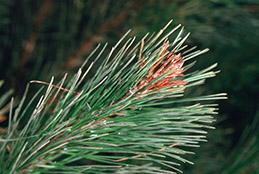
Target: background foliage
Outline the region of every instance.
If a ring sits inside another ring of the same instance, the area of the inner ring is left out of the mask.
[[[167,0],[97,1],[92,0],[88,1],[75,0],[71,1],[60,1],[44,0],[38,1],[26,0],[22,1],[8,0],[0,0],[0,76],[4,83],[0,90],[2,95],[8,97],[13,90],[15,96],[21,96],[27,82],[33,79],[48,81],[52,75],[61,77],[67,72],[73,72],[83,61],[85,57],[97,43],[109,41],[112,46],[129,28],[133,29],[132,35],[142,36],[148,32],[157,31],[172,18],[178,23],[183,24],[192,34],[188,41],[188,45],[197,45],[202,48],[209,47],[211,51],[202,57],[197,66],[201,69],[218,61],[221,72],[214,80],[209,80],[205,87],[197,89],[196,93],[227,92],[229,100],[220,102],[220,114],[217,118],[217,129],[209,132],[209,142],[198,149],[193,160],[196,164],[192,166],[183,166],[185,173],[256,173],[258,169],[258,130],[258,105],[259,88],[258,81],[259,63],[258,58],[259,36],[259,3],[255,0],[234,0],[230,1],[218,0],[205,1],[199,0],[177,0],[171,1]],[[7,120],[1,123],[5,128]],[[2,100],[3,106],[8,100]],[[1,114],[7,112],[3,108]],[[248,151],[252,153],[239,153]]]

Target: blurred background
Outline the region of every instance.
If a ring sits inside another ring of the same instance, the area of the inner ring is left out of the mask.
[[[193,174],[200,173],[210,174],[217,173],[242,174],[259,173],[259,128],[258,124],[259,116],[259,6],[258,0],[169,0],[122,0],[118,1],[112,0],[97,1],[93,0],[66,0],[62,1],[48,0],[25,0],[21,1],[15,0],[0,0],[0,81],[0,114],[1,132],[7,124],[6,117],[10,96],[16,96],[17,100],[21,98],[26,85],[31,80],[49,81],[52,75],[56,77],[56,83],[67,72],[73,74],[92,50],[99,43],[109,42],[110,47],[115,44],[118,40],[128,29],[132,29],[131,36],[136,35],[139,39],[149,32],[158,32],[170,19],[174,19],[173,27],[180,23],[185,27],[186,32],[192,32],[187,42],[190,46],[197,45],[200,49],[209,47],[211,51],[199,57],[194,69],[202,69],[218,61],[220,73],[216,77],[207,81],[206,84],[196,89],[198,94],[209,94],[223,92],[228,93],[228,100],[218,102],[220,106],[219,115],[216,116],[215,130],[209,130],[208,143],[201,144],[201,148],[195,149],[196,155],[184,156],[194,162],[194,166],[183,164],[182,168],[184,172]]]

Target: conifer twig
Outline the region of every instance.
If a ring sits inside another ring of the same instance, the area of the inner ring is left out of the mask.
[[[44,94],[40,89],[29,102],[25,101],[29,86],[27,86],[25,94],[20,104],[13,114],[13,99],[11,105],[8,131],[1,138],[0,160],[5,162],[0,170],[4,173],[17,172],[55,173],[72,172],[97,173],[107,173],[122,170],[126,172],[140,173],[142,169],[138,165],[148,166],[152,162],[152,167],[145,169],[145,173],[152,173],[156,172],[165,173],[177,171],[182,172],[176,166],[180,166],[180,162],[194,164],[190,161],[182,157],[186,154],[194,154],[182,148],[199,147],[199,143],[205,141],[206,129],[214,128],[208,124],[214,121],[212,115],[217,114],[217,105],[203,102],[219,99],[226,99],[225,93],[204,96],[190,97],[183,96],[185,89],[200,84],[208,78],[215,76],[216,72],[212,70],[216,65],[188,74],[185,70],[191,67],[185,64],[184,60],[193,58],[206,51],[186,51],[184,57],[179,53],[187,48],[182,44],[188,36],[182,37],[182,28],[175,40],[170,43],[168,36],[179,29],[179,25],[163,36],[163,33],[172,21],[157,34],[143,37],[134,47],[135,38],[131,38],[125,41],[128,31],[118,42],[105,57],[91,80],[84,82],[84,78],[98,58],[102,56],[106,46],[95,48],[99,53],[89,67],[84,70],[84,63],[68,84],[63,86],[66,75],[58,85],[53,84],[55,78],[52,77],[50,83],[33,79],[30,83],[36,83],[48,85]],[[26,118],[25,124],[18,129],[19,122]],[[66,91],[60,95],[57,101],[53,102],[60,91]],[[47,112],[52,104],[55,108],[51,112]],[[90,61],[92,53],[85,62]]]

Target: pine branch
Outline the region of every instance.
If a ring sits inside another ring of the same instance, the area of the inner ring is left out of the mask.
[[[183,28],[173,42],[169,42],[169,36],[180,28],[179,26],[164,34],[171,21],[155,35],[145,36],[135,44],[135,37],[127,39],[128,31],[112,49],[108,55],[102,55],[107,46],[98,45],[67,85],[65,85],[66,75],[58,84],[54,84],[54,78],[48,83],[48,87],[43,95],[42,88],[30,99],[25,99],[31,85],[27,86],[24,97],[15,111],[12,102],[10,108],[10,122],[7,133],[1,136],[0,158],[2,163],[1,172],[6,173],[23,173],[27,172],[40,173],[107,173],[111,172],[138,173],[170,173],[181,172],[178,168],[181,162],[194,164],[183,157],[193,153],[186,149],[190,147],[199,147],[199,142],[206,141],[206,129],[214,127],[208,125],[214,121],[213,115],[217,113],[217,105],[205,103],[207,101],[226,98],[226,93],[188,98],[184,96],[185,89],[193,86],[202,84],[206,79],[215,76],[215,72],[211,70],[215,65],[204,70],[191,73],[185,73],[190,66],[184,64],[191,59],[207,51],[207,49],[194,51],[185,47],[184,42],[188,36],[182,36]],[[93,65],[99,57],[106,57],[90,81],[85,83],[84,79],[92,69]],[[25,126],[20,126],[22,120],[27,119]],[[58,94],[63,91],[62,96]],[[57,102],[53,102],[58,98]]]

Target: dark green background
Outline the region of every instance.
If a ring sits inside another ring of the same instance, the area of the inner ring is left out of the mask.
[[[2,96],[10,89],[14,89],[14,95],[20,98],[27,82],[33,79],[48,81],[53,74],[59,80],[65,72],[73,73],[96,44],[108,42],[111,47],[128,29],[132,29],[131,36],[135,35],[141,38],[145,33],[159,31],[170,19],[174,19],[173,27],[180,23],[192,34],[187,42],[191,46],[196,45],[200,48],[210,48],[210,52],[200,56],[197,64],[194,68],[199,69],[204,68],[216,62],[220,63],[217,68],[222,72],[216,77],[211,79],[203,86],[195,89],[197,94],[206,94],[222,92],[228,93],[228,100],[218,102],[220,106],[219,115],[215,117],[218,121],[215,125],[218,129],[209,131],[208,142],[196,150],[196,156],[186,156],[195,162],[195,166],[183,165],[184,173],[258,173],[258,124],[256,120],[258,113],[259,83],[259,4],[258,0],[210,0],[206,1],[200,0],[148,0],[114,1],[110,0],[104,1],[88,0],[90,1],[76,0],[58,1],[52,0],[22,0],[0,0],[0,79],[6,81],[1,89]],[[247,134],[244,134],[245,127],[249,129]],[[239,156],[243,151],[247,151],[244,156]],[[255,151],[248,152],[255,147]],[[240,138],[243,133],[243,139]]]

